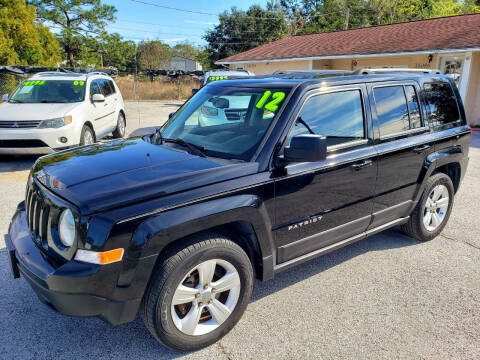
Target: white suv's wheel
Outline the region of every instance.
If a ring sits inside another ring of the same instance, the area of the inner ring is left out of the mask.
[[[171,348],[183,351],[193,351],[212,344],[225,335],[240,319],[249,301],[253,286],[253,270],[249,257],[239,245],[222,235],[206,233],[187,240],[181,243],[162,258],[156,268],[142,302],[142,314],[146,327],[158,341]]]
[[[117,122],[117,126],[115,130],[114,130],[112,134],[113,134],[114,138],[123,138],[125,135],[126,126],[126,122],[125,117],[121,111],[118,116]]]
[[[89,145],[95,143],[95,135],[93,131],[89,126],[85,125],[84,125],[81,132],[80,141],[80,145]]]

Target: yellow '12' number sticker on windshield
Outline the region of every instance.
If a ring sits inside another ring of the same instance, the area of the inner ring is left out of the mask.
[[[282,102],[285,97],[285,93],[283,92],[274,92],[272,95],[272,92],[268,90],[264,92],[264,93],[257,103],[256,108],[260,109],[264,108],[264,109],[269,111],[274,112],[278,109],[278,105]],[[270,99],[270,95],[272,100],[271,99],[268,103],[266,102]]]

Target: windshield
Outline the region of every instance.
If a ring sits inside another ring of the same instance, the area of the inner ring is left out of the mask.
[[[250,160],[260,144],[267,130],[270,126],[276,114],[282,105],[290,89],[252,88],[208,86],[203,88],[194,96],[188,100],[162,128],[162,137],[172,139],[181,139],[202,148],[207,155],[231,159]]]
[[[26,81],[19,86],[12,96],[9,102],[18,103],[67,103],[80,102],[84,100],[85,90],[85,81],[75,80],[38,80],[34,81]]]

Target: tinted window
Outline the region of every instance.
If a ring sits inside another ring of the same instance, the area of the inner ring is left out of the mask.
[[[103,79],[99,79],[98,82],[100,83],[101,89],[103,93],[104,96],[106,97],[112,94],[112,91],[110,85],[107,80]]]
[[[420,112],[418,98],[414,86],[409,85],[404,87],[405,89],[405,93],[407,100],[410,122],[410,128],[413,129],[422,127],[422,124]]]
[[[313,133],[326,136],[329,146],[335,145],[364,138],[364,120],[361,93],[359,90],[350,90],[317,95],[308,99],[304,106],[298,119],[289,135],[289,140],[294,136],[302,134],[311,133],[305,125],[305,122]]]
[[[392,86],[388,87],[380,87],[374,88],[374,93],[377,113],[380,131],[380,135],[384,136],[409,130],[410,126],[409,123],[408,110],[405,96],[403,86]]]
[[[115,87],[112,80],[109,80],[107,81],[109,85],[111,90],[111,94],[115,93],[116,92]]]
[[[90,87],[90,96],[93,96],[95,94],[102,94],[99,84],[97,80],[95,80],[91,82]]]
[[[85,93],[85,80],[27,80],[21,84],[11,97],[10,102],[15,103],[70,103],[83,101]]]
[[[429,111],[429,115],[433,125],[440,126],[448,124],[454,123],[460,119],[458,108],[455,96],[449,83],[426,83],[424,87],[425,96]]]

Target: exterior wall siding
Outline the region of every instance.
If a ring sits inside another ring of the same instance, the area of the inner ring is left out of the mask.
[[[467,90],[467,94],[465,102],[465,107],[467,119],[471,125],[476,126],[480,126],[480,52],[474,52],[472,55],[472,59],[470,73],[470,77]]]

